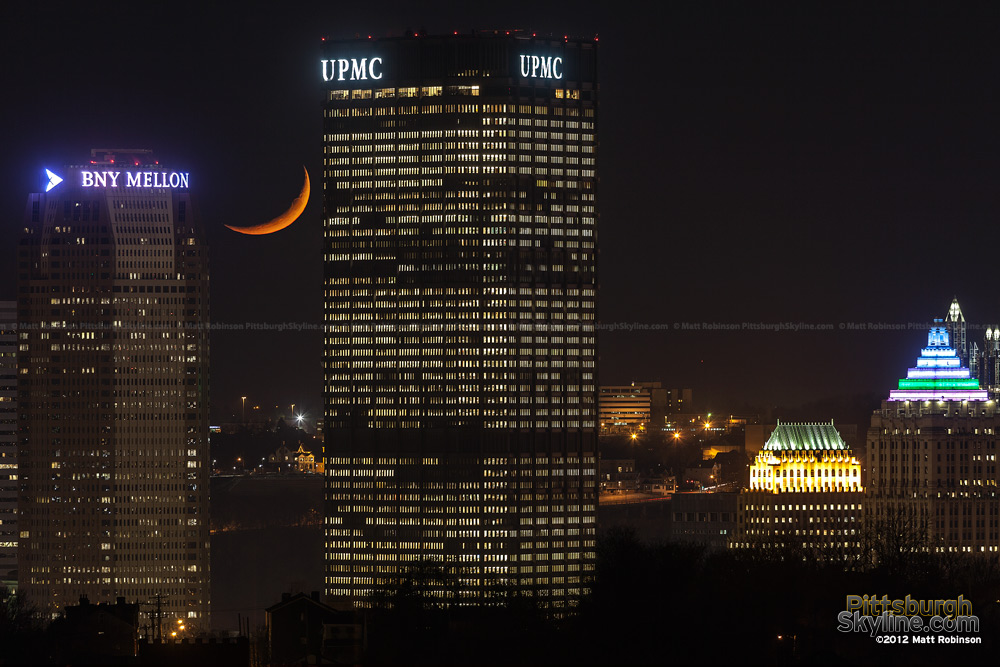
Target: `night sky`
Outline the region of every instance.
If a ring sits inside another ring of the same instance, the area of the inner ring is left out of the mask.
[[[671,387],[694,387],[696,401],[715,409],[803,403],[828,397],[875,392],[884,396],[915,359],[927,332],[840,329],[840,324],[921,324],[942,316],[957,295],[971,324],[1000,324],[1000,296],[997,292],[1000,191],[999,6],[913,3],[468,3],[469,7],[412,2],[244,3],[1,3],[0,10],[0,78],[3,159],[0,163],[0,299],[14,299],[16,241],[28,193],[40,190],[42,168],[85,162],[91,148],[153,148],[162,163],[190,173],[198,220],[207,228],[212,260],[212,320],[217,323],[304,323],[312,329],[304,332],[216,332],[212,340],[212,419],[219,423],[239,413],[240,394],[267,408],[295,403],[314,418],[321,414],[322,210],[316,193],[301,220],[278,234],[248,238],[222,227],[261,223],[284,210],[299,191],[304,163],[318,193],[321,171],[320,38],[498,28],[600,38],[600,317],[603,324],[642,323],[658,326],[653,332],[601,331],[599,342],[601,383],[659,379]],[[808,333],[752,331],[742,326],[801,322],[833,329]],[[684,323],[737,325],[735,332],[674,328]]]

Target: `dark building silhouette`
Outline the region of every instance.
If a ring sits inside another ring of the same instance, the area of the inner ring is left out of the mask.
[[[692,544],[698,544],[715,549],[728,549],[738,533],[739,513],[739,492],[729,492],[707,493],[703,492],[675,493],[669,501],[669,509],[671,516],[670,541]]]
[[[172,667],[179,666],[247,667],[251,664],[249,639],[244,636],[228,638],[203,637],[167,640],[163,642],[145,641],[139,643],[139,665]]]
[[[81,596],[79,604],[66,606],[63,617],[54,621],[50,630],[50,636],[55,640],[53,649],[57,658],[76,664],[133,664],[137,651],[137,640],[140,606],[135,603],[126,603],[124,597],[119,597],[114,604],[107,603],[91,604],[87,597]]]
[[[308,595],[302,592],[295,595],[284,594],[282,601],[268,608],[266,618],[271,664],[360,664],[364,647],[364,624],[355,621],[353,612],[339,611],[320,601],[318,591]]]

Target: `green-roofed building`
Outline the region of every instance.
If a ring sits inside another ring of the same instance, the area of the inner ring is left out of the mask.
[[[741,494],[739,531],[733,546],[745,548],[770,547],[784,548],[797,547],[813,553],[819,558],[842,559],[854,557],[860,548],[864,491],[862,486],[861,465],[833,422],[783,423],[779,423],[755,459],[750,471],[750,489]]]
[[[828,423],[786,423],[782,424],[779,419],[777,426],[764,446],[764,450],[845,450],[849,448],[832,422]]]

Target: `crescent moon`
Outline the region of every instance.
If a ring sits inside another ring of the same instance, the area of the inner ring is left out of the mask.
[[[299,217],[306,207],[310,194],[310,181],[308,172],[303,165],[305,176],[303,188],[285,212],[269,221],[258,225],[243,227],[224,225],[230,229],[241,234],[254,235],[262,235],[277,232],[289,226]]]

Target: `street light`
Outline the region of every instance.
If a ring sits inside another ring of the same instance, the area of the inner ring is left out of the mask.
[[[245,405],[247,397],[248,396],[241,396],[242,404],[242,420],[245,424]]]

